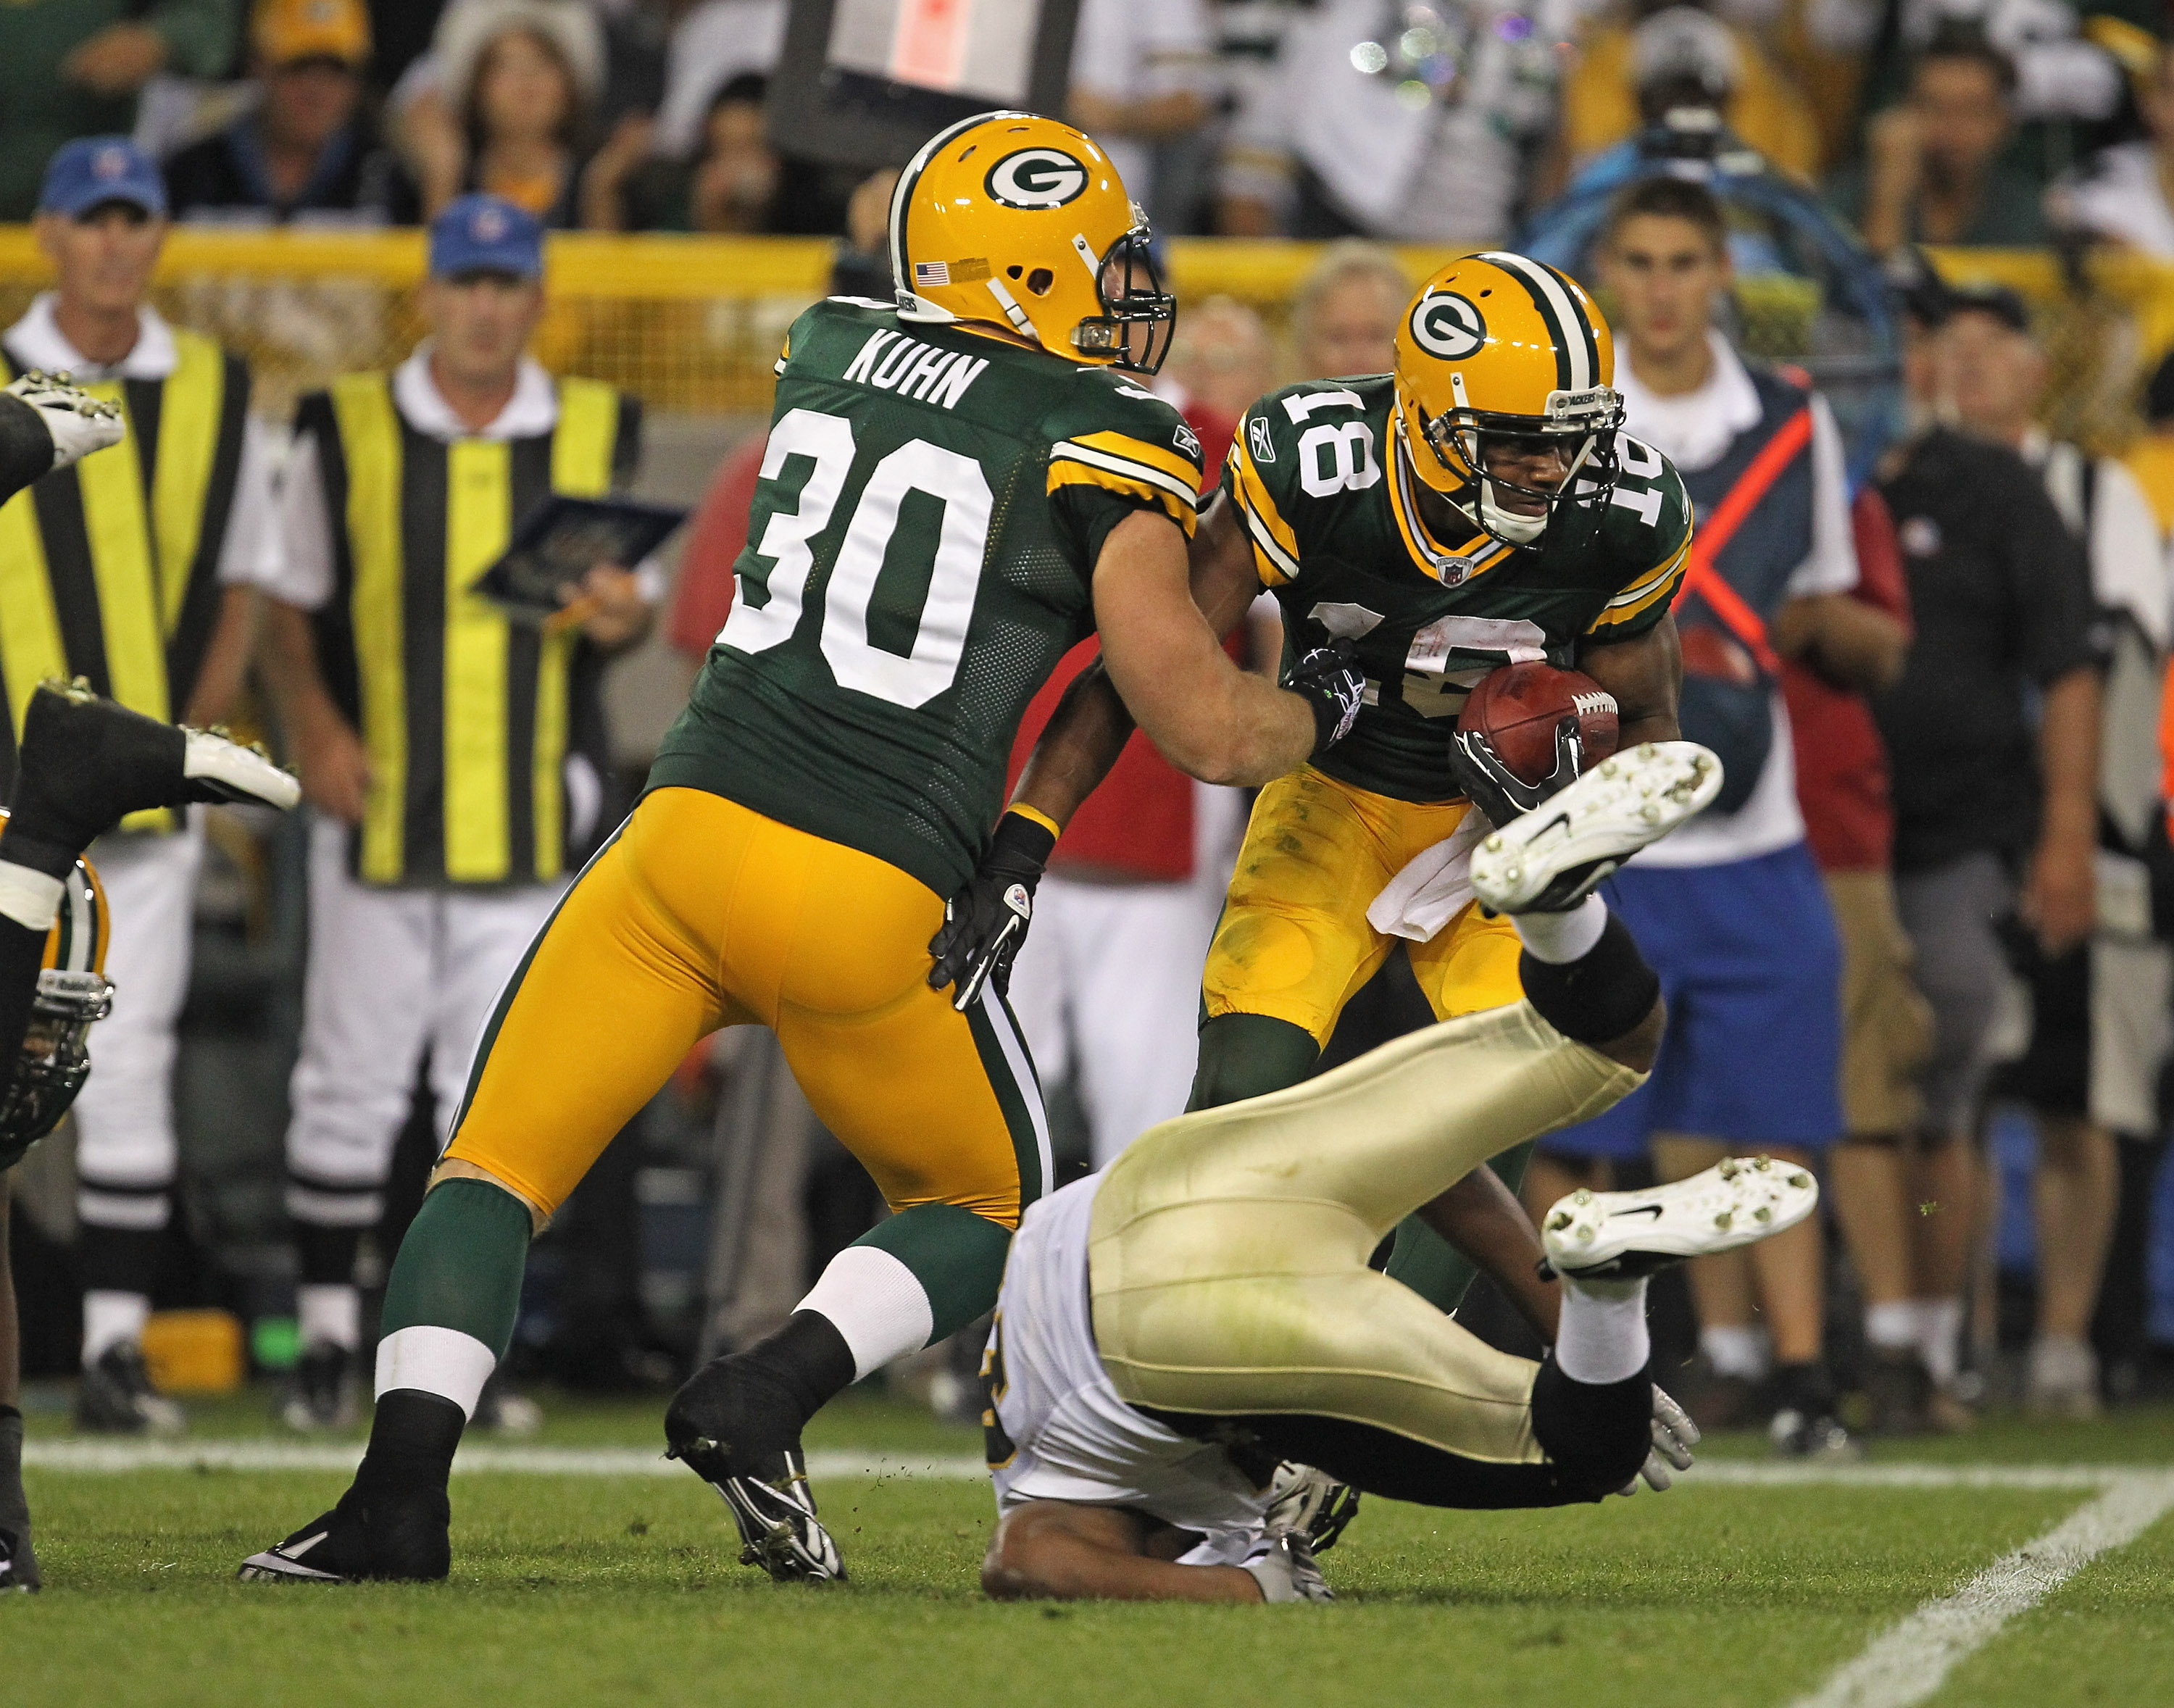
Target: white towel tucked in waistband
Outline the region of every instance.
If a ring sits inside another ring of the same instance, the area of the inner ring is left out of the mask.
[[[1429,847],[1403,868],[1369,905],[1367,919],[1376,931],[1422,943],[1430,940],[1474,898],[1468,874],[1472,851],[1493,827],[1477,808],[1468,812],[1449,836]]]

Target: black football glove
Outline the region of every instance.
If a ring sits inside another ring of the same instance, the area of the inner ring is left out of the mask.
[[[954,986],[954,1008],[963,1012],[978,999],[987,985],[1001,997],[1008,993],[1011,967],[1031,921],[1033,895],[1057,838],[1046,826],[1014,810],[1004,813],[967,885],[946,902],[945,923],[928,943],[933,962],[927,982],[934,989]]]
[[[1501,827],[1576,781],[1585,769],[1584,745],[1577,717],[1566,714],[1558,723],[1555,732],[1555,765],[1551,774],[1538,784],[1528,784],[1517,776],[1501,759],[1490,739],[1483,733],[1459,729],[1452,736],[1449,758],[1452,772],[1463,792],[1496,828]]]
[[[1317,722],[1317,739],[1313,752],[1318,754],[1349,733],[1362,706],[1366,679],[1355,664],[1355,651],[1350,641],[1339,636],[1325,646],[1308,651],[1296,661],[1281,681],[1281,687],[1307,700]]]

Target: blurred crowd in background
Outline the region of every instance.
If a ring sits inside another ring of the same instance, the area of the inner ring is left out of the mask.
[[[2055,316],[2004,287],[1944,280],[1926,250],[2042,253],[2081,302],[2092,257],[2121,252],[2174,262],[2174,55],[2155,0],[1715,0],[1706,5],[1544,0],[1081,0],[1067,115],[1104,143],[1160,235],[1327,241],[1279,317],[1228,296],[1186,300],[1161,386],[1217,462],[1248,403],[1289,380],[1382,371],[1414,278],[1392,246],[1571,245],[1561,261],[1583,278],[1578,208],[1642,169],[1655,138],[1782,214],[1855,331],[1763,349],[1759,246],[1732,233],[1719,320],[1749,355],[1805,356],[1847,436],[1859,597],[1895,624],[1895,661],[1841,739],[1791,683],[1803,825],[1842,916],[1852,879],[1875,872],[1901,900],[1888,981],[1844,990],[1912,1085],[1895,1100],[1842,1087],[1847,1127],[1828,1156],[1832,1262],[1715,1286],[1658,1287],[1663,1357],[1717,1419],[1771,1415],[1775,1365],[1822,1360],[1854,1434],[1965,1427],[1988,1405],[2085,1418],[2108,1402],[2174,1392],[2174,1175],[2165,1165],[2174,893],[2160,781],[2160,688],[2174,613],[2174,372],[2121,345],[2083,398],[2069,356],[2088,311]],[[765,106],[786,40],[787,0],[41,0],[0,8],[0,222],[33,217],[47,159],[72,137],[132,134],[180,224],[362,230],[422,223],[479,192],[560,230],[836,237],[838,289],[888,295],[882,234],[892,176],[793,157]],[[800,1100],[766,1034],[720,1033],[613,1148],[536,1251],[512,1370],[516,1379],[598,1388],[650,1386],[781,1322],[829,1257],[882,1213],[872,1184]],[[146,1345],[169,1387],[292,1367],[305,1353],[282,1145],[308,969],[306,830],[213,813],[173,1078],[181,1156]],[[1013,988],[1070,1174],[1099,1164],[1186,1102],[1200,970],[1248,803],[1182,778],[1140,741],[1059,847]],[[673,705],[727,615],[765,441],[749,419],[721,462],[652,443],[646,485],[698,505],[683,544],[641,583],[660,635],[614,657],[610,706]],[[37,1154],[19,1177],[14,1250],[30,1375],[68,1373],[85,1357],[68,1149]],[[462,1066],[426,1059],[413,1063],[414,1107],[360,1247],[365,1300],[419,1199]],[[625,727],[591,742],[585,822],[609,824],[640,786],[645,736]],[[1395,958],[1329,1047],[1329,1064],[1413,1024],[1416,992]],[[892,1377],[960,1416],[976,1411],[971,1332]],[[1535,1182],[1637,1181],[1652,1159],[1543,1158]],[[1273,670],[1281,635],[1267,615],[1233,645]],[[234,1355],[202,1354],[203,1312],[235,1327]],[[531,1413],[504,1394],[479,1421],[516,1428]],[[1482,1295],[1467,1314],[1510,1339],[1516,1326]],[[2009,519],[1971,545],[1971,519]]]

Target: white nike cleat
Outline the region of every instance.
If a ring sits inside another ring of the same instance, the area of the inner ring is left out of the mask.
[[[1302,1538],[1316,1555],[1333,1547],[1358,1511],[1360,1491],[1316,1468],[1287,1460],[1277,1465],[1270,1483],[1268,1505],[1263,1521],[1264,1534],[1272,1538],[1288,1533]]]
[[[54,442],[53,470],[66,468],[93,452],[120,442],[126,434],[125,421],[119,407],[69,383],[69,376],[30,370],[2,388],[35,410]]]
[[[187,797],[191,800],[261,803],[284,810],[292,808],[301,799],[299,779],[272,761],[260,748],[235,741],[221,727],[203,730],[181,725],[185,741],[181,774],[190,786]]]
[[[1543,1219],[1541,1233],[1548,1265],[1564,1278],[1632,1279],[1686,1260],[1750,1245],[1794,1225],[1809,1215],[1819,1200],[1818,1182],[1806,1168],[1762,1157],[1730,1159],[1686,1179],[1640,1191],[1605,1192],[1582,1189],[1559,1200]]]
[[[1647,743],[1614,756],[1483,840],[1472,856],[1469,877],[1478,900],[1494,914],[1560,911],[1573,905],[1630,857],[1688,820],[1712,802],[1722,788],[1722,765],[1712,752],[1692,742]]]

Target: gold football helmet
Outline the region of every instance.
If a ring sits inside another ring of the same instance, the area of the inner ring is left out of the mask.
[[[1175,318],[1176,298],[1164,291],[1150,251],[1149,223],[1097,144],[1073,127],[1031,114],[999,111],[962,121],[934,136],[906,167],[893,193],[889,237],[900,319],[909,322],[983,323],[1015,333],[1070,361],[1153,375],[1166,354]]]
[[[1494,251],[1463,257],[1428,278],[1398,328],[1393,377],[1400,434],[1414,471],[1423,483],[1452,500],[1481,530],[1507,544],[1528,545],[1538,541],[1560,506],[1605,505],[1616,479],[1615,436],[1625,419],[1621,395],[1613,388],[1613,338],[1602,313],[1581,285],[1553,268],[1521,256]],[[1490,462],[1527,475],[1523,481],[1490,468]],[[1551,463],[1560,478],[1548,485]]]
[[[94,868],[78,859],[66,878],[57,920],[48,932],[28,1029],[17,1061],[0,1068],[0,1170],[13,1165],[34,1142],[52,1131],[73,1100],[90,1071],[86,1037],[90,1025],[110,1013],[113,988],[103,974],[111,926],[105,895]]]

